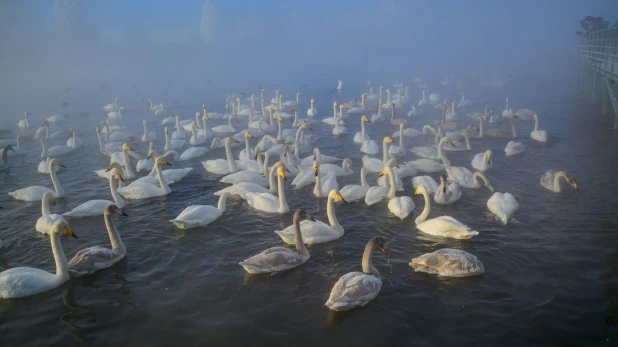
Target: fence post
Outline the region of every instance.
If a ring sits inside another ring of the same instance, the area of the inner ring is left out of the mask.
[[[607,108],[607,95],[606,97],[607,92],[607,88],[606,83],[602,83],[601,85],[602,89],[601,106],[601,115],[603,116],[607,116],[608,111]]]

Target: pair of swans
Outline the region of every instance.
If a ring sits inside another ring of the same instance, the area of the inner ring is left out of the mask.
[[[351,184],[345,186],[339,191],[343,198],[347,202],[354,202],[359,201],[365,199],[367,193],[370,188],[370,186],[366,180],[366,174],[367,170],[365,167],[361,167],[360,177],[361,185]]]
[[[388,199],[388,207],[391,212],[402,220],[406,218],[411,212],[414,209],[415,205],[412,199],[407,196],[395,197],[396,187],[395,175],[391,167],[387,166],[381,171],[381,175],[388,175],[390,182],[390,188],[375,186],[369,188],[365,197],[365,203],[369,206],[374,204],[384,199],[384,198]]]
[[[304,243],[300,225],[301,221],[310,221],[314,223],[316,222],[305,210],[297,210],[294,215],[293,220],[293,226],[294,230],[296,251],[283,247],[271,247],[239,263],[249,274],[273,273],[288,270],[299,266],[305,263],[311,257],[306,248]]]
[[[347,204],[347,202],[337,189],[333,189],[328,193],[327,206],[327,213],[329,224],[319,221],[311,221],[305,220],[300,223],[300,229],[303,242],[308,245],[329,242],[341,238],[344,234],[344,229],[339,223],[335,214],[334,204],[336,200]],[[295,227],[296,226],[292,225],[282,230],[273,231],[287,244],[296,244]]]
[[[169,221],[171,222],[181,229],[188,229],[207,225],[220,217],[226,209],[226,200],[233,195],[227,191],[220,195],[217,207],[209,205],[191,205],[187,207],[174,219]]]
[[[264,162],[263,164],[260,154],[260,147],[255,147],[255,156],[256,160],[240,160],[236,162],[244,169],[224,176],[220,181],[222,183],[235,185],[244,182],[257,184],[264,187],[268,186],[269,183],[268,178],[268,162],[270,157],[270,153],[266,152]]]
[[[136,185],[135,182],[131,185],[118,189],[118,191],[124,198],[132,200],[139,199],[144,199],[154,197],[163,196],[171,193],[171,190],[163,177],[160,166],[165,165],[171,166],[171,164],[165,159],[161,157],[156,157],[154,168],[156,172],[159,185],[148,182],[138,182]],[[148,157],[152,157],[152,152]]]
[[[315,186],[313,192],[314,196],[318,198],[328,197],[332,190],[338,190],[339,188],[335,172],[328,172],[322,177],[320,173],[321,166],[317,159],[313,163],[313,168],[315,179]]]
[[[421,185],[414,191],[414,196],[423,195],[425,203],[422,213],[416,218],[415,223],[418,229],[422,232],[431,235],[459,239],[468,239],[478,234],[478,232],[472,230],[468,227],[450,216],[442,216],[426,220],[431,210],[431,201],[428,190],[425,186]]]
[[[166,151],[173,150],[181,148],[185,145],[186,141],[186,140],[180,138],[174,139],[170,139],[169,131],[169,127],[165,127],[165,141],[164,150]]]
[[[161,170],[162,175],[165,182],[169,185],[182,180],[185,177],[194,169],[188,166],[188,168],[174,169]],[[157,172],[153,165],[153,168],[147,176],[141,177],[136,180],[132,182],[127,186],[132,186],[140,184],[144,182],[157,185],[158,181]],[[172,159],[178,161],[180,158],[177,152],[172,150],[164,153],[161,157],[167,160]],[[155,162],[157,157],[159,157],[157,151],[153,150],[149,152],[148,160],[152,159],[153,162]]]
[[[131,179],[135,178],[136,175],[132,168],[129,156],[130,156],[138,160],[145,160],[142,156],[134,152],[132,148],[127,142],[122,145],[122,152],[114,152],[110,157],[110,165],[116,164],[120,168],[122,173],[124,178]],[[103,169],[93,171],[100,177],[103,178],[108,178],[107,172],[109,171],[109,167],[107,170]],[[121,168],[121,166],[122,165],[125,167]]]
[[[109,185],[113,201],[98,199],[86,201],[68,212],[62,214],[63,217],[78,218],[85,217],[98,216],[105,212],[105,208],[109,205],[114,205],[122,209],[126,204],[118,192],[115,184],[114,183],[114,179],[116,179],[120,182],[124,182],[124,179],[121,173],[115,168],[110,170],[108,175],[109,179]]]
[[[129,216],[118,207],[112,204],[108,204],[103,210],[104,220],[112,248],[108,248],[99,246],[95,246],[83,249],[77,252],[73,258],[68,263],[68,267],[69,271],[74,277],[78,277],[92,274],[98,271],[109,267],[115,264],[126,256],[126,248],[123,243],[114,222],[113,223],[112,215]]]
[[[374,158],[372,158],[367,155],[363,156],[362,161],[363,161],[363,165],[367,170],[369,172],[381,172],[386,163],[389,159],[389,145],[396,142],[389,136],[385,136],[383,140],[382,150],[383,152],[383,156],[382,160]],[[378,152],[374,153],[377,154]]]
[[[329,296],[329,298],[325,304],[329,309],[336,311],[345,311],[360,306],[364,306],[378,295],[382,287],[382,283],[379,271],[373,266],[372,259],[373,250],[378,249],[388,255],[385,241],[382,237],[376,236],[369,241],[365,248],[362,259],[362,272],[350,272],[340,277],[333,287]]]
[[[56,198],[61,198],[65,197],[65,193],[56,175],[56,170],[53,170],[55,166],[66,168],[66,166],[56,158],[52,158],[48,163],[48,169],[54,189],[54,190],[41,186],[32,186],[7,193],[15,198],[15,199],[25,201],[38,201],[42,200],[43,196],[46,192],[50,192]]]
[[[35,226],[36,231],[46,234],[52,233],[51,232],[54,224],[59,221],[64,221],[66,222],[65,218],[61,215],[56,214],[52,214],[49,205],[50,203],[56,205],[55,201],[51,192],[46,192],[43,196],[41,202],[42,211],[42,215],[38,219]]]
[[[289,207],[286,200],[283,181],[286,180],[286,172],[287,168],[281,166],[277,168],[278,182],[278,197],[270,193],[259,193],[248,191],[242,193],[242,198],[247,201],[250,206],[261,211],[272,213],[285,213],[289,212]]]
[[[333,115],[334,116],[323,119],[322,122],[331,125],[335,125],[341,120],[346,120],[346,118],[343,112],[344,110],[348,110],[348,107],[345,105],[340,105],[339,106],[337,102],[333,102]],[[339,113],[337,113],[337,108],[339,108]]]
[[[0,273],[0,298],[5,299],[26,297],[48,291],[56,288],[70,279],[68,265],[60,240],[60,235],[65,234],[77,238],[66,221],[58,221],[53,224],[50,234],[50,240],[56,266],[56,273],[54,274],[41,269],[26,267],[18,267],[9,269]]]
[[[49,147],[46,139],[36,135],[33,140],[40,140],[42,147],[42,156],[49,157],[54,157],[61,156],[69,154],[77,148],[63,145],[58,145]]]

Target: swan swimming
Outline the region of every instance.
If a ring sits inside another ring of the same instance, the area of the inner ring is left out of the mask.
[[[7,193],[16,199],[26,201],[38,201],[42,200],[43,195],[47,192],[51,192],[55,198],[62,198],[66,195],[58,180],[56,175],[56,171],[54,170],[54,166],[65,168],[67,167],[55,158],[52,158],[48,163],[48,167],[49,173],[55,190],[40,186],[32,186]]]
[[[51,204],[56,205],[55,201],[51,192],[46,192],[42,198],[42,215],[38,219],[36,223],[35,229],[43,234],[47,234],[51,233],[54,224],[59,221],[67,221],[60,215],[51,213],[49,206],[50,202]]]
[[[575,179],[565,171],[561,171],[547,170],[543,175],[540,180],[540,184],[545,188],[557,193],[559,193],[563,190],[560,184],[560,178],[564,178],[565,181],[579,192],[579,188]]]
[[[121,173],[114,167],[109,173],[109,184],[112,197],[114,201],[104,200],[100,199],[87,201],[81,204],[70,211],[62,214],[64,217],[77,218],[95,216],[103,214],[107,206],[112,204],[122,209],[126,204],[122,198],[118,193],[116,185],[114,183],[114,178],[124,183],[124,179]]]
[[[433,252],[424,254],[411,260],[409,264],[416,272],[424,272],[430,274],[435,274],[446,277],[462,277],[475,276],[483,274],[485,270],[483,265],[476,256],[462,250],[449,248],[445,248]]]
[[[509,193],[505,193],[495,192],[490,198],[487,202],[487,206],[490,211],[495,215],[500,218],[503,224],[506,225],[511,216],[516,213],[519,207],[519,204],[513,195]]]
[[[424,208],[421,214],[416,218],[415,223],[418,229],[422,232],[431,235],[459,239],[468,239],[479,234],[477,231],[473,231],[468,227],[450,216],[442,216],[427,220],[431,209],[431,200],[427,190],[422,184],[414,191],[414,196],[423,195],[425,202]]]
[[[228,192],[224,192],[220,197],[216,208],[210,205],[192,205],[187,207],[174,219],[169,221],[171,222],[181,229],[188,229],[200,226],[206,226],[221,216],[226,209],[226,200],[233,195]]]

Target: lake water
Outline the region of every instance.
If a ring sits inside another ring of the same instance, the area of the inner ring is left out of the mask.
[[[194,167],[188,177],[171,186],[172,194],[158,198],[130,202],[123,210],[130,216],[115,219],[129,255],[114,267],[87,278],[73,279],[56,290],[24,299],[0,301],[0,339],[2,346],[66,345],[82,340],[93,346],[184,345],[259,345],[267,343],[305,345],[475,345],[615,345],[618,338],[618,198],[618,138],[611,128],[612,117],[604,117],[575,92],[575,86],[521,81],[502,88],[469,88],[466,95],[477,103],[468,110],[482,111],[487,100],[501,114],[507,92],[513,108],[533,108],[551,139],[543,146],[529,137],[533,121],[517,123],[519,138],[528,148],[524,155],[505,157],[506,139],[471,140],[473,151],[447,154],[453,165],[469,167],[473,155],[491,148],[495,165],[487,174],[498,192],[511,192],[521,204],[513,222],[504,227],[487,211],[486,203],[491,194],[487,189],[465,189],[462,199],[453,205],[433,205],[431,216],[449,215],[481,233],[469,240],[442,239],[418,232],[413,221],[423,208],[423,197],[415,197],[416,210],[403,221],[389,213],[386,201],[369,207],[362,202],[336,205],[336,215],[347,234],[334,242],[310,246],[311,259],[299,268],[278,275],[248,276],[238,262],[269,247],[284,245],[273,231],[291,225],[294,210],[304,208],[317,219],[326,220],[326,200],[313,198],[312,186],[297,190],[285,185],[291,213],[275,215],[258,212],[243,202],[228,202],[228,210],[210,226],[181,231],[168,221],[190,204],[215,204],[219,198],[212,194],[223,187],[218,176],[206,172],[200,163],[203,159],[224,157],[223,148],[209,152],[204,158],[173,164],[177,167]],[[0,252],[0,270],[18,266],[30,266],[52,271],[55,267],[48,237],[33,229],[40,212],[40,203],[15,202],[6,192],[32,185],[52,186],[48,176],[36,172],[41,148],[38,142],[25,142],[26,154],[13,162],[9,173],[1,173],[0,216],[3,222],[0,237],[6,246]],[[62,160],[67,167],[57,174],[68,196],[51,209],[63,213],[89,199],[110,197],[107,181],[91,172],[109,165],[109,158],[99,153],[94,128],[100,117],[100,107],[112,101],[114,96],[72,99],[71,107],[61,109],[62,91],[54,93],[56,107],[34,109],[37,128],[46,114],[91,111],[91,117],[70,120],[85,145]],[[362,252],[367,241],[376,234],[385,237],[390,256],[376,252],[373,263],[382,275],[383,286],[379,296],[365,307],[336,315],[324,306],[334,282],[344,273],[361,270]],[[463,249],[477,256],[487,270],[482,276],[467,278],[445,278],[415,272],[407,265],[411,258],[446,247]],[[318,122],[313,129],[323,154],[352,158],[355,174],[338,178],[340,187],[359,182],[362,154],[351,138],[360,127],[359,116],[350,116],[347,135],[341,138],[331,136],[331,126]],[[102,217],[70,220],[79,240],[62,237],[63,248],[69,259],[81,248],[110,244]],[[337,93],[329,86],[304,87],[302,119],[312,96],[317,102],[321,119],[332,114],[332,101],[348,101],[365,90]],[[560,195],[540,187],[540,175],[547,170],[566,170],[577,179],[581,193],[567,186]],[[125,126],[141,136],[141,120],[154,118],[138,104],[143,94],[127,90],[122,99],[138,110],[126,115]],[[203,101],[195,98],[168,109],[178,110],[183,119],[191,119]],[[377,141],[399,129],[391,124],[367,125],[369,135]],[[418,130],[441,114],[431,106],[410,124]],[[433,143],[433,136],[406,140],[406,147]],[[208,100],[211,111],[223,111],[222,96]],[[443,97],[458,98],[456,91],[434,88]],[[396,195],[413,195],[409,177],[404,179],[405,190]],[[460,125],[479,123],[461,116]],[[147,143],[134,149],[145,156]],[[418,100],[420,93],[413,87],[412,99]],[[375,185],[376,173],[368,176],[369,183]],[[212,120],[209,126],[226,123]],[[416,159],[408,152],[406,161]],[[163,140],[156,147],[162,153]],[[161,127],[156,134],[164,139]]]

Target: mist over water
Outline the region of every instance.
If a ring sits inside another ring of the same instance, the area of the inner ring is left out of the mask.
[[[177,111],[182,120],[191,119],[204,102],[210,112],[231,113],[224,107],[227,93],[238,93],[243,101],[263,88],[268,105],[278,89],[291,101],[301,91],[299,118],[305,118],[311,97],[320,111],[312,130],[323,154],[352,159],[354,175],[338,177],[339,187],[359,183],[363,154],[351,139],[360,128],[360,116],[349,116],[347,136],[335,137],[322,119],[332,116],[332,102],[347,103],[382,85],[396,93],[395,81],[409,87],[410,103],[395,112],[402,118],[422,97],[420,85],[444,99],[459,100],[461,91],[475,104],[459,112],[461,128],[479,121],[465,116],[465,112],[483,112],[486,101],[500,115],[509,95],[512,109],[535,109],[550,140],[544,145],[530,139],[533,121],[516,122],[518,139],[528,147],[523,155],[506,157],[503,150],[508,140],[497,138],[472,139],[472,151],[447,153],[453,165],[469,167],[474,155],[491,148],[495,165],[487,174],[498,191],[514,193],[521,206],[513,221],[503,227],[487,209],[488,189],[465,189],[461,200],[452,205],[432,205],[431,216],[450,215],[480,233],[469,241],[440,238],[418,232],[413,221],[423,209],[423,198],[414,197],[416,208],[404,221],[390,214],[385,202],[370,206],[361,202],[336,205],[337,218],[347,233],[339,240],[308,247],[312,259],[297,269],[274,276],[248,276],[237,263],[269,247],[284,245],[273,231],[291,225],[293,211],[302,208],[326,222],[326,201],[312,196],[313,185],[297,190],[285,183],[290,214],[259,213],[244,201],[229,201],[227,211],[209,226],[182,231],[169,222],[190,204],[217,205],[221,176],[205,171],[201,161],[225,157],[224,149],[214,149],[204,156],[185,162],[173,162],[173,168],[194,167],[188,177],[170,186],[173,192],[163,197],[129,201],[124,209],[130,216],[114,218],[129,254],[119,263],[95,276],[71,280],[57,289],[25,299],[0,301],[0,346],[63,345],[81,341],[98,346],[123,345],[205,344],[254,345],[279,342],[301,345],[455,345],[612,345],[618,338],[618,262],[616,178],[618,171],[618,140],[612,129],[613,115],[605,117],[577,89],[576,29],[585,15],[601,16],[615,23],[618,6],[616,1],[453,1],[435,2],[391,0],[327,1],[156,1],[0,0],[0,125],[3,141],[23,134],[23,156],[9,157],[10,171],[0,173],[0,241],[0,271],[23,265],[53,271],[54,265],[48,237],[33,230],[41,211],[40,203],[24,203],[5,193],[33,185],[51,186],[49,175],[37,173],[41,150],[40,142],[28,141],[48,116],[68,115],[69,123],[51,125],[54,132],[75,129],[85,145],[62,159],[67,168],[57,174],[67,194],[52,210],[63,213],[90,199],[110,199],[108,182],[91,172],[109,166],[109,158],[99,152],[95,126],[106,117],[101,107],[118,100],[127,110],[121,125],[141,138],[143,119],[158,136],[156,150],[163,153],[163,129],[145,101],[164,104],[167,118]],[[337,315],[323,306],[335,281],[348,271],[360,271],[362,251],[369,238],[379,235],[386,239],[390,255],[375,254],[374,263],[382,275],[383,287],[378,297],[363,308]],[[411,258],[446,247],[466,250],[481,259],[487,272],[480,277],[452,278],[416,273],[407,265]],[[110,244],[102,217],[69,220],[80,239],[61,238],[68,259],[82,248]],[[538,184],[546,170],[565,170],[578,178],[579,194],[566,184],[561,194],[551,193]],[[433,103],[409,121],[410,128],[421,129],[441,116]],[[378,143],[399,129],[389,123],[368,125],[368,133]],[[407,148],[433,145],[433,135],[404,140]],[[16,126],[26,110],[32,113],[30,129],[21,130]],[[413,196],[414,188],[406,177],[400,196]],[[133,150],[145,156],[149,144],[140,142]],[[246,117],[236,122],[238,130],[246,128]],[[369,174],[367,180],[375,186],[378,174]],[[224,120],[212,120],[209,127],[228,123]],[[408,152],[404,162],[419,159]],[[343,91],[336,91],[338,80],[343,80]],[[485,123],[486,128],[510,127]],[[51,145],[65,145],[64,137]],[[232,150],[236,157],[244,144]],[[369,118],[377,108],[368,107]]]

